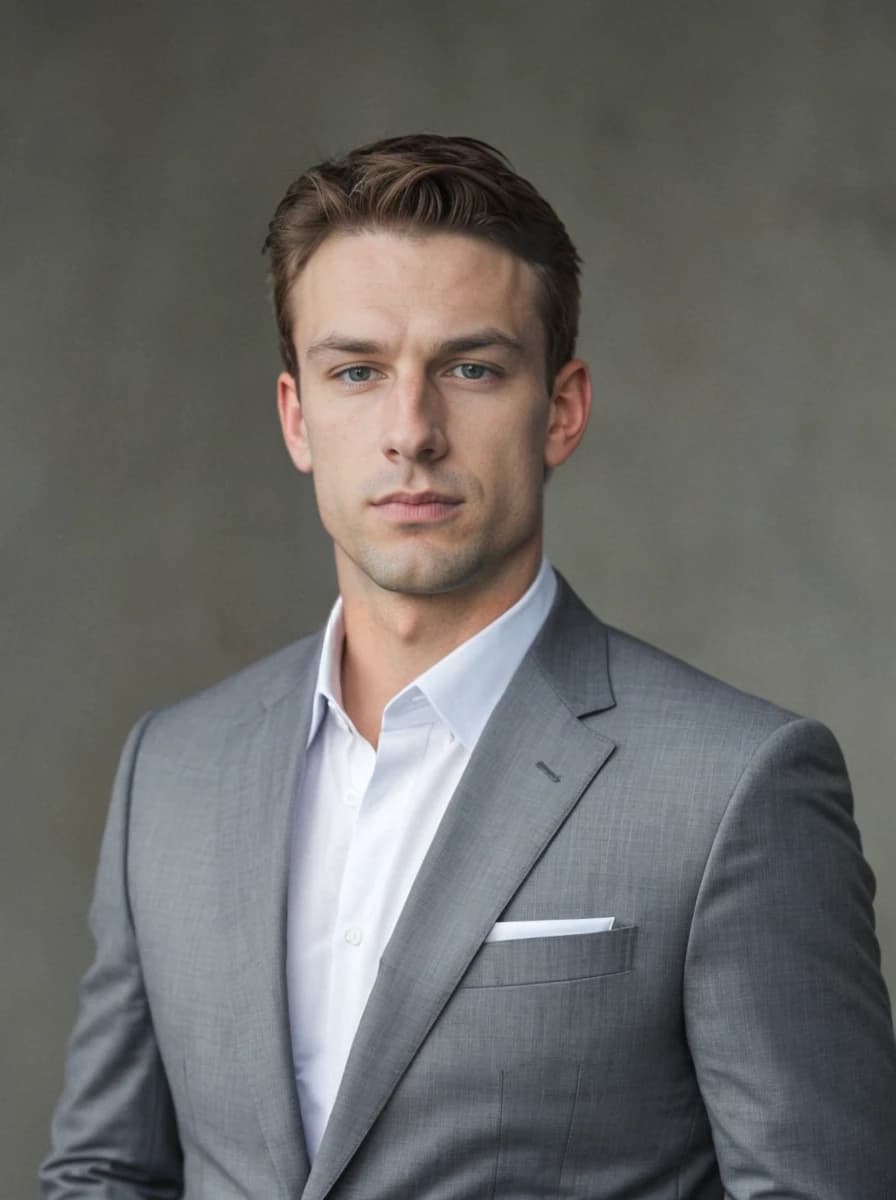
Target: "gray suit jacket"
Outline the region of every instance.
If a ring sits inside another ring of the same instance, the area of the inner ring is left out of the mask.
[[[187,1197],[191,1200],[468,1200],[582,1197],[611,1200],[766,1200],[892,1200],[896,1195],[896,1048],[872,922],[873,877],[862,857],[842,755],[826,728],[749,697],[597,621],[562,582],[554,609],[495,711],[449,806],[383,958],[318,1156],[309,1172],[291,1066],[284,968],[289,826],[302,764],[321,637],[303,640],[201,695],[140,722],[125,747],[104,839],[91,918],[98,953],[85,981],[42,1187],[51,1200]],[[511,942],[483,942],[495,921],[615,916],[612,932]]]

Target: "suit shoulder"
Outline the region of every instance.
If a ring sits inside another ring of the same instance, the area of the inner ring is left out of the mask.
[[[764,769],[789,770],[798,761],[802,772],[823,768],[832,777],[848,778],[842,750],[834,734],[821,722],[744,691],[622,631],[608,628],[608,660],[616,706],[601,716],[602,726],[624,756],[637,758],[650,745],[650,772],[661,780],[668,801],[675,784],[684,789],[680,799],[689,813],[704,809],[716,823],[739,782],[750,768],[764,763]]]
[[[322,635],[319,631],[290,644],[200,691],[154,713],[146,723],[140,754],[158,752],[166,755],[191,750],[187,757],[204,758],[227,741],[238,727],[257,719],[260,712],[316,676]]]
[[[640,710],[645,719],[669,724],[680,731],[712,740],[733,738],[747,746],[761,742],[779,728],[801,720],[800,714],[757,695],[749,693],[619,629],[607,627],[609,670],[617,706],[630,712]]]

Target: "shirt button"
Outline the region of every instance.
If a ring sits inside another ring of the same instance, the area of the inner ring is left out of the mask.
[[[363,935],[361,929],[354,927],[349,927],[344,934],[344,939],[350,946],[357,946],[361,944]]]
[[[351,808],[356,808],[360,805],[361,797],[359,793],[354,791],[350,791],[345,794],[344,801],[346,805]]]

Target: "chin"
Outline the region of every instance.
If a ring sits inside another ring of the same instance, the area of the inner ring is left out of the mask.
[[[484,561],[481,547],[466,547],[449,551],[432,550],[422,554],[419,547],[409,554],[395,553],[371,553],[369,550],[356,561],[361,570],[378,586],[384,590],[409,595],[437,595],[458,590],[468,585],[481,573]]]

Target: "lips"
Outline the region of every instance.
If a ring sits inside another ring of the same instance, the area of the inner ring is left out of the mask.
[[[381,517],[405,524],[417,524],[442,521],[452,516],[462,504],[461,500],[444,494],[432,491],[416,492],[397,492],[391,493],[373,502],[373,506]]]
[[[443,505],[459,505],[461,501],[449,496],[434,492],[427,491],[418,493],[400,492],[393,493],[373,502],[377,508],[386,505],[397,504],[410,506]]]

